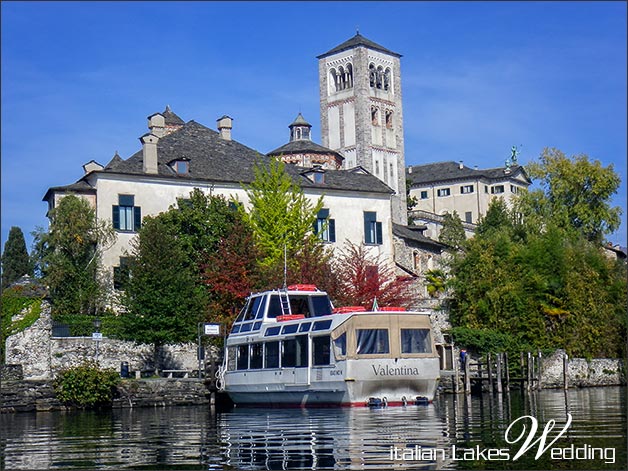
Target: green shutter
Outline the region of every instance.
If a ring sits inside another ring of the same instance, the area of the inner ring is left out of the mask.
[[[376,242],[377,244],[381,244],[383,243],[382,236],[382,224],[381,222],[377,222],[375,223],[376,227]]]
[[[113,225],[114,229],[120,229],[120,223],[119,206],[112,206],[112,217]]]
[[[328,220],[329,226],[329,241],[332,242],[336,242],[335,227],[335,221],[334,219],[330,219]]]
[[[141,227],[141,219],[142,221],[141,214],[141,207],[135,207],[133,208],[134,218],[134,229],[135,231],[139,231]]]

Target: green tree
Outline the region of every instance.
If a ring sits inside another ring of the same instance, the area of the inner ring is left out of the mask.
[[[529,199],[537,205],[532,209],[538,212],[545,209],[542,213],[561,218],[584,235],[589,241],[602,242],[604,236],[617,230],[620,224],[621,208],[611,206],[610,199],[617,191],[621,182],[620,178],[615,172],[612,165],[605,167],[597,160],[591,161],[587,155],[583,154],[568,157],[558,149],[545,148],[538,161],[527,164],[526,169],[531,177],[539,180],[542,190]]]
[[[443,243],[455,251],[459,250],[463,247],[466,237],[463,225],[458,213],[454,210],[452,214],[448,212],[444,214],[442,227],[439,236],[439,242]]]
[[[5,288],[24,275],[33,276],[33,267],[27,251],[23,233],[19,227],[13,226],[10,230],[2,255],[2,276],[1,287]]]
[[[87,200],[74,195],[69,195],[62,198],[56,207],[50,213],[50,227],[48,232],[40,231],[35,234],[35,257],[44,282],[49,286],[53,309],[53,316],[71,316],[81,314],[96,315],[106,294],[106,288],[100,275],[102,253],[115,239],[115,232],[106,222],[97,220],[94,210]]]
[[[164,215],[154,217],[146,217],[136,239],[132,243],[131,259],[129,264],[130,276],[121,299],[127,311],[123,316],[126,337],[139,342],[154,344],[154,365],[157,370],[161,368],[161,347],[168,343],[195,341],[198,323],[203,320],[205,305],[203,295],[203,288],[199,285],[196,270],[190,265],[185,246],[172,225]]]
[[[277,159],[271,159],[268,164],[258,163],[254,169],[255,177],[252,183],[245,187],[250,201],[250,209],[248,213],[241,207],[241,213],[251,228],[256,242],[262,254],[260,266],[264,269],[277,273],[283,265],[284,249],[290,263],[295,263],[295,257],[303,250],[304,244],[313,244],[320,243],[313,234],[313,226],[318,212],[323,206],[323,196],[313,203],[304,195],[303,191],[292,179],[285,169],[285,164]]]

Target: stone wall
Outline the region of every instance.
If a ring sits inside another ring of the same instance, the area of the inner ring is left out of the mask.
[[[44,300],[40,317],[33,325],[21,332],[6,338],[6,364],[22,365],[24,378],[32,380],[45,380],[52,379],[60,369],[80,364],[87,360],[97,360],[102,367],[113,368],[119,371],[122,362],[128,362],[130,371],[138,371],[153,369],[153,346],[126,341],[104,338],[98,342],[89,337],[52,337],[52,323],[49,303]],[[164,346],[161,353],[162,369],[197,370],[198,366],[196,344],[191,343]]]
[[[619,385],[626,384],[625,369],[624,361],[620,359],[594,359],[588,360],[580,358],[568,358],[567,378],[569,387],[585,387]],[[541,374],[542,387],[547,388],[562,388],[564,383],[563,366],[564,350],[557,350],[553,355],[542,360]]]

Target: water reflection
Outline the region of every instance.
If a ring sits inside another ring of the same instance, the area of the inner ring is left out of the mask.
[[[382,409],[261,409],[239,408],[223,413],[214,413],[205,407],[181,407],[90,412],[19,414],[0,414],[0,469],[259,469],[598,469],[626,469],[626,388],[596,388],[564,392],[560,390],[475,397],[468,400],[462,396],[443,396],[430,406],[413,406]],[[561,461],[552,460],[547,453],[536,461],[532,451],[516,462],[478,459],[457,460],[451,451],[453,445],[462,450],[476,447],[501,449],[510,447],[504,440],[505,430],[512,421],[524,415],[538,417],[541,429],[550,419],[564,425],[568,412],[573,416],[573,423],[558,443],[562,446],[613,447],[616,451],[615,464],[605,464],[601,459]]]

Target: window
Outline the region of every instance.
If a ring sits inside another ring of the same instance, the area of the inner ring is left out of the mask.
[[[431,338],[429,329],[401,329],[401,353],[431,353]]]
[[[265,296],[259,296],[252,299],[252,301],[248,303],[246,312],[243,320],[247,321],[252,320],[258,318],[262,318],[265,306],[265,302],[266,298]]]
[[[369,65],[369,84],[371,88],[374,88],[376,84],[376,80],[377,72],[374,64],[372,63],[370,64]]]
[[[346,333],[342,333],[340,336],[333,341],[334,355],[336,359],[343,359],[346,355]]]
[[[332,307],[328,296],[324,295],[319,296],[311,296],[310,298],[313,310],[313,316],[318,317],[316,316],[321,316],[328,315],[332,314]]]
[[[448,188],[437,189],[437,195],[438,197],[442,197],[449,196],[450,194],[450,189]]]
[[[389,353],[389,346],[388,329],[356,329],[357,341],[356,354],[382,354]]]
[[[250,369],[258,369],[262,368],[263,352],[263,343],[256,343],[251,345],[250,354]]]
[[[420,199],[428,199],[428,191],[421,191],[420,194]]]
[[[128,280],[130,275],[130,266],[129,268],[130,258],[128,257],[120,257],[119,266],[113,268],[113,281],[114,289],[120,290],[124,289],[124,286]]]
[[[372,125],[377,126],[379,126],[379,108],[374,106],[372,106],[371,109],[371,113]]]
[[[484,187],[485,191],[485,193],[489,193],[489,188],[486,184]]]
[[[316,220],[314,226],[314,233],[320,237],[324,242],[336,242],[335,227],[335,220],[329,218],[329,209],[323,208],[318,212]]]
[[[279,368],[279,341],[273,341],[271,342],[266,342],[264,350],[264,368]]]
[[[269,303],[267,317],[270,318],[275,318],[279,315],[282,315],[283,313],[282,307],[280,299],[278,295],[271,295]]]
[[[465,222],[470,223],[472,223],[472,212],[468,211],[469,212],[465,212]]]
[[[248,354],[249,348],[248,343],[244,345],[239,345],[237,348],[237,357],[236,366],[237,370],[243,370],[248,369]]]
[[[504,193],[504,185],[496,185],[492,187],[491,188],[491,193],[494,194],[500,194]]]
[[[511,193],[516,194],[520,193],[519,192],[519,187],[518,187],[514,185],[510,185]]]
[[[282,367],[308,367],[308,335],[300,335],[294,338],[286,339],[283,342],[282,357]]]
[[[314,327],[312,330],[315,331],[326,330],[330,328],[331,326],[332,321],[330,320],[324,320],[326,321],[321,321],[315,322]]]
[[[386,128],[391,129],[393,128],[393,111],[391,110],[386,110],[385,115],[385,122]]]
[[[114,205],[112,208],[112,218],[114,229],[122,231],[138,231],[141,226],[141,208],[134,205],[134,195],[119,195],[119,200],[118,205]]]
[[[383,84],[384,90],[388,91],[390,88],[391,75],[391,71],[390,68],[386,68],[383,74]]]
[[[382,244],[382,223],[376,220],[377,216],[376,212],[364,212],[364,220],[365,242],[367,244]]]
[[[461,186],[461,194],[466,194],[473,193],[474,191],[474,186],[472,185],[463,185],[465,186]]]
[[[175,167],[176,173],[180,175],[183,174],[188,174],[189,172],[189,161],[184,160],[180,160],[175,162]]]
[[[331,349],[330,336],[326,336],[312,337],[313,361],[313,366],[322,366],[330,364],[331,356]]]

